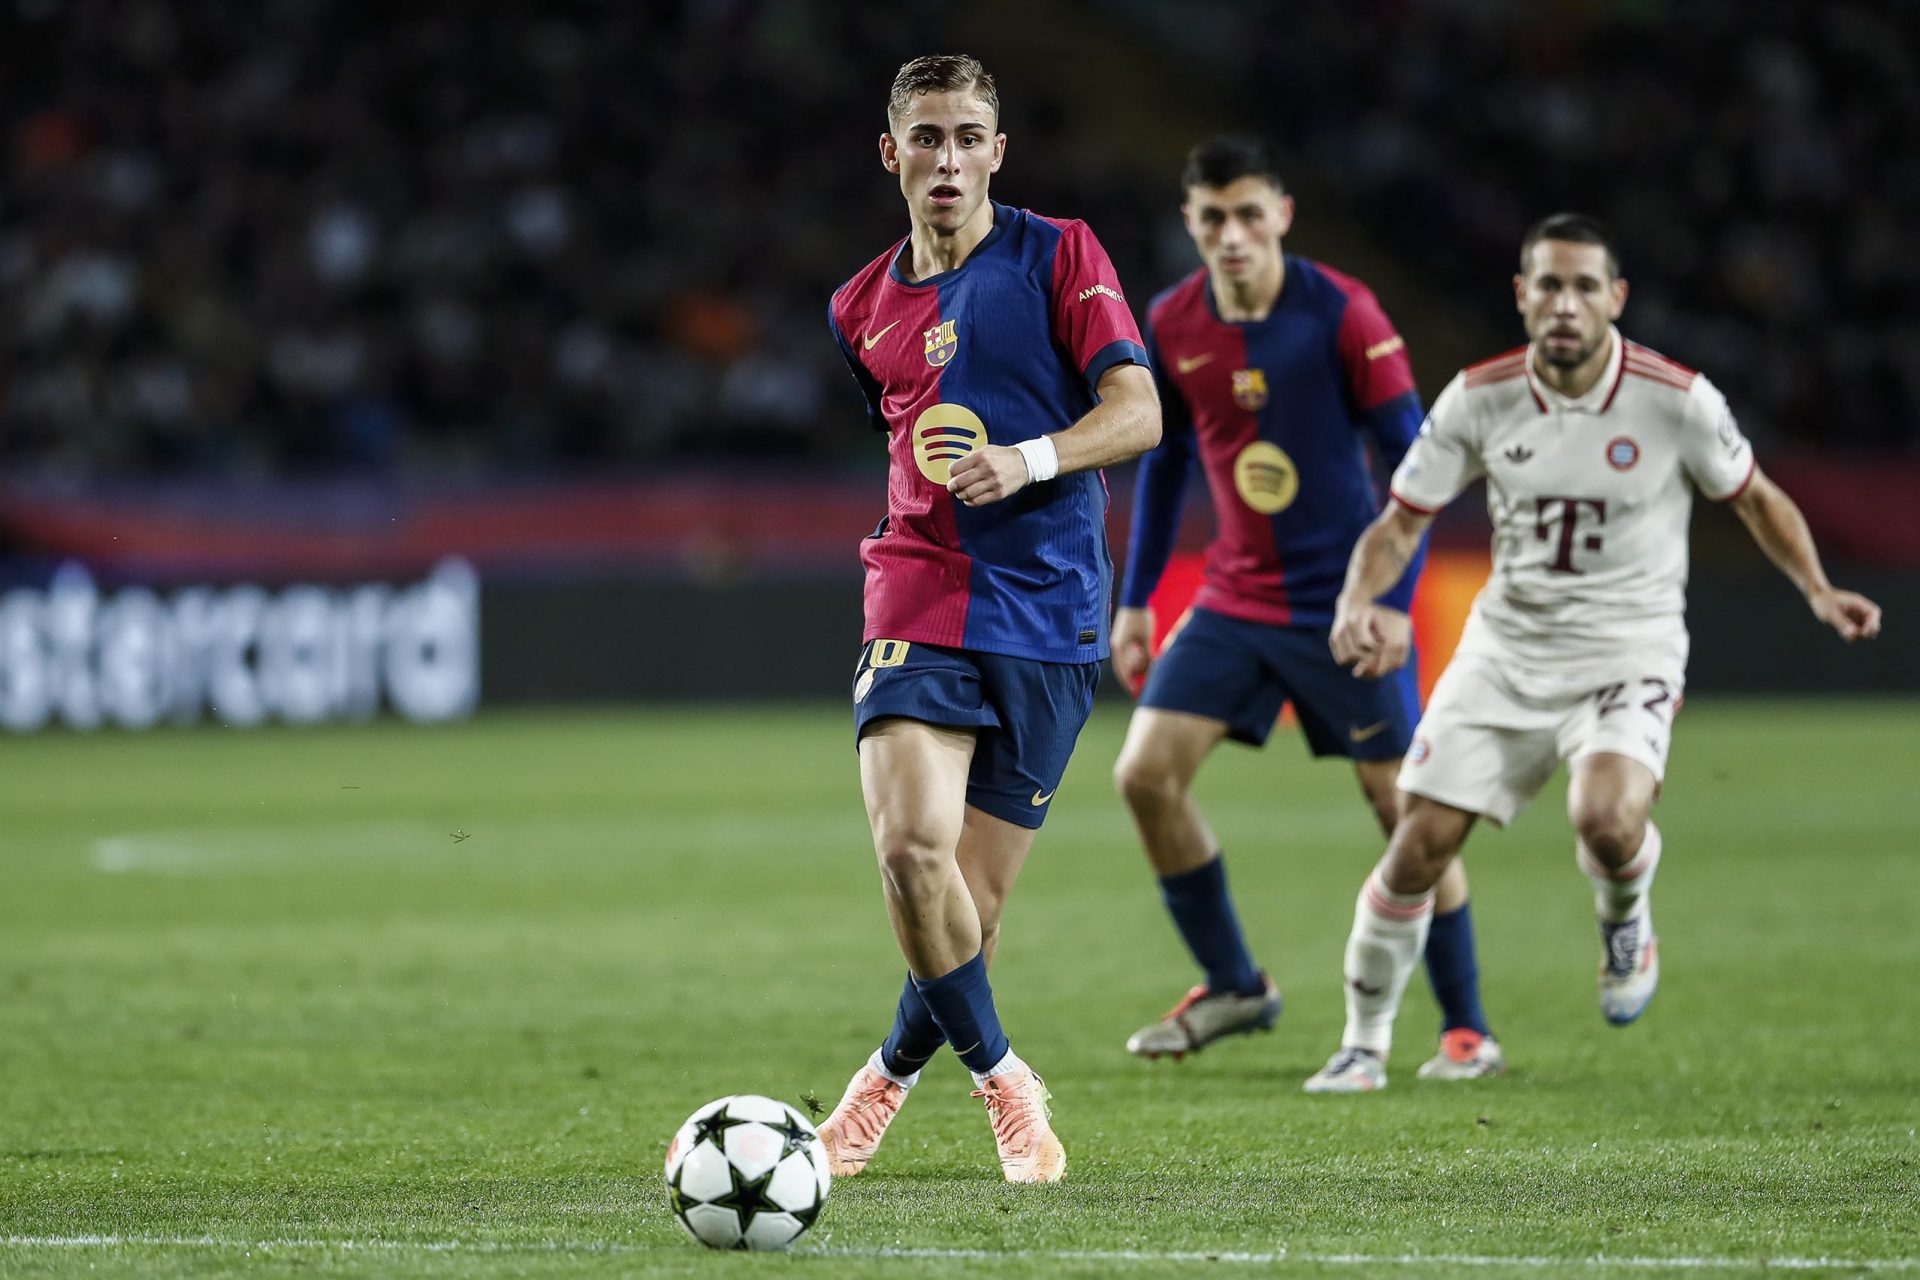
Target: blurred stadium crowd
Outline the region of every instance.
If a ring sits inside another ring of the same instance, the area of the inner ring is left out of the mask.
[[[723,0],[459,10],[327,0],[7,0],[0,18],[0,94],[7,134],[0,190],[0,466],[10,476],[281,475],[314,470],[408,476],[616,468],[739,452],[836,459],[872,452],[823,322],[827,291],[905,230],[874,153],[887,79],[902,57],[944,44],[940,5]],[[999,191],[1019,204],[1094,221],[1137,305],[1191,265],[1171,209],[1178,150],[1088,134],[1086,94],[1161,94],[1181,138],[1231,122],[1271,133],[1385,253],[1408,260],[1422,286],[1503,341],[1517,333],[1498,296],[1520,229],[1540,211],[1580,203],[1614,219],[1626,247],[1635,336],[1713,371],[1759,436],[1913,450],[1920,441],[1920,263],[1906,229],[1920,224],[1920,25],[1907,5],[1432,2],[1286,6],[1066,0],[1018,7],[1060,49],[1093,28],[1153,64],[1162,84],[1090,87],[1087,75],[1000,72],[1015,142]],[[990,38],[968,47],[997,66]]]

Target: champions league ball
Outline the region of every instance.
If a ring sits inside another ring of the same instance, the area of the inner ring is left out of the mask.
[[[830,1188],[826,1151],[813,1126],[792,1107],[762,1096],[738,1095],[718,1099],[697,1109],[673,1136],[665,1159],[665,1179],[671,1207],[676,1219],[694,1239],[712,1248],[762,1251],[787,1247],[813,1224]]]

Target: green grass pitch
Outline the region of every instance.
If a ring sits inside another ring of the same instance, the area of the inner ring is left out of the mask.
[[[1920,1273],[1920,705],[1700,701],[1682,716],[1661,819],[1669,851],[1655,896],[1665,974],[1642,1023],[1617,1031],[1597,1014],[1590,892],[1575,868],[1557,784],[1509,831],[1479,830],[1468,847],[1488,1009],[1515,1068],[1507,1079],[1458,1086],[1414,1081],[1437,1027],[1422,978],[1408,995],[1389,1091],[1369,1098],[1307,1098],[1298,1085],[1337,1044],[1340,958],[1355,892],[1380,847],[1347,767],[1310,763],[1290,732],[1263,753],[1223,748],[1199,788],[1226,847],[1250,939],[1289,999],[1278,1030],[1177,1063],[1133,1061],[1120,1045],[1193,980],[1107,777],[1125,719],[1104,709],[1090,726],[1011,908],[994,976],[1013,1043],[1050,1081],[1071,1175],[1056,1188],[1002,1185],[985,1119],[957,1062],[936,1060],[867,1176],[837,1185],[814,1232],[786,1257],[708,1254],[669,1221],[659,1175],[665,1140],[696,1104],[731,1091],[832,1100],[885,1031],[902,968],[882,913],[844,707],[485,716],[461,728],[71,735],[7,740],[0,890],[0,1274],[723,1276],[1627,1275]]]

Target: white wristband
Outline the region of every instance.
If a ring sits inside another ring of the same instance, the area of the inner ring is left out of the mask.
[[[1012,446],[1023,455],[1028,468],[1030,481],[1035,483],[1055,478],[1059,472],[1059,461],[1056,446],[1049,436],[1041,436],[1019,442]]]

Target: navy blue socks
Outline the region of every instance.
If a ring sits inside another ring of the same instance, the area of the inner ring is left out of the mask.
[[[1425,957],[1428,977],[1443,1017],[1442,1032],[1464,1027],[1485,1035],[1489,1030],[1480,1001],[1477,961],[1469,903],[1463,903],[1457,910],[1434,915],[1426,944]]]
[[[932,1057],[945,1042],[944,1036],[909,972],[900,997],[893,1026],[880,1051],[882,1061],[888,1072],[901,1077],[911,1077]]]
[[[1191,871],[1160,878],[1164,902],[1191,954],[1205,973],[1210,992],[1250,995],[1262,991],[1265,982],[1249,953],[1229,894],[1223,855],[1216,855],[1211,861]]]
[[[939,1030],[971,1072],[985,1075],[1007,1055],[1009,1047],[994,1005],[983,954],[979,954],[949,973],[933,979],[909,979]]]

